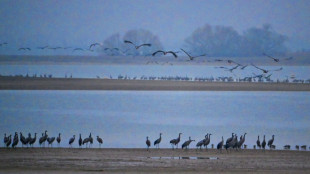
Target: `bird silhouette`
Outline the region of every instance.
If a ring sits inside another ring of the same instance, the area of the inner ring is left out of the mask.
[[[81,134],[79,134],[79,147],[81,147],[83,143],[83,141],[81,137]]]
[[[268,145],[271,150],[271,146],[273,145],[274,138],[274,135],[272,135],[272,139],[269,140],[267,145]]]
[[[59,147],[61,140],[61,134],[60,132],[56,140],[58,144]]]
[[[263,55],[275,61],[275,62],[279,62],[280,60],[271,56],[266,54],[267,53],[263,53]]]
[[[253,64],[251,64],[252,66],[262,71],[264,72],[262,73],[266,73],[265,74],[272,71],[280,71],[284,69],[282,67],[278,69],[272,70],[268,70],[261,68],[258,67]]]
[[[25,51],[31,51],[31,48],[27,48],[21,47],[23,48],[19,48],[18,51],[24,50]]]
[[[266,143],[265,138],[265,134],[264,137],[262,144],[262,148],[265,149]]]
[[[48,48],[48,46],[45,46],[41,47],[37,47],[37,49],[39,49],[43,50],[47,48]]]
[[[261,145],[260,140],[258,135],[258,138],[256,142],[257,146],[257,147],[261,148]]]
[[[191,137],[189,137],[189,140],[185,141],[182,145],[182,150],[184,148],[188,149],[191,142],[196,140],[191,140]]]
[[[33,147],[33,145],[36,141],[36,137],[37,133],[36,132],[34,138],[31,139],[29,143],[29,145]]]
[[[162,133],[160,133],[160,138],[158,138],[158,139],[154,141],[154,146],[158,146],[157,147],[159,150],[159,145],[161,141],[162,137],[161,138]]]
[[[132,44],[135,48],[136,49],[138,49],[143,46],[147,46],[149,47],[152,45],[149,43],[144,43],[140,45],[137,45],[132,42],[128,40],[124,40],[124,43]]]
[[[180,141],[180,137],[182,133],[179,133],[179,134],[178,138],[174,139],[171,140],[170,143],[171,144],[173,149],[174,149],[174,146],[178,146],[178,144]]]
[[[70,138],[69,143],[70,147],[72,147],[72,143],[73,143],[75,139],[75,135],[74,134],[72,138]]]
[[[222,141],[219,142],[217,146],[217,149],[221,151],[222,153],[222,149],[224,141],[224,140],[222,135]]]
[[[152,56],[154,56],[159,53],[163,53],[165,55],[169,54],[168,53],[172,54],[175,58],[179,57],[177,55],[178,52],[168,51],[159,50],[157,51],[153,53],[152,52]]]
[[[98,135],[97,137],[97,140],[99,144],[99,149],[101,146],[101,145],[103,142],[102,137],[101,139]]]
[[[84,51],[84,49],[80,48],[76,48],[72,50],[74,51],[72,52],[77,51]]]
[[[181,47],[181,49],[189,58],[190,59],[187,61],[191,61],[195,59],[196,58],[206,56],[206,54],[201,55],[197,56],[192,56],[183,49]]]
[[[97,46],[97,45],[101,46],[103,44],[97,43],[93,43],[89,46],[89,50],[91,50],[91,48]]]
[[[149,139],[148,140],[149,137],[147,135],[146,140],[147,150],[149,150],[149,148],[151,145],[151,143]]]

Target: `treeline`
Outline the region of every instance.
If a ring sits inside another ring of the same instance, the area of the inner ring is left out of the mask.
[[[234,28],[227,26],[212,26],[206,23],[205,25],[197,29],[188,37],[184,41],[183,46],[190,52],[196,54],[206,54],[213,57],[228,56],[262,56],[262,53],[267,53],[273,55],[282,55],[288,52],[288,48],[284,45],[288,41],[288,37],[277,32],[272,28],[270,24],[266,24],[259,28],[253,27],[246,30],[241,34],[237,32]],[[121,39],[119,34],[115,34],[105,39],[102,48],[105,53],[111,55],[149,55],[153,52],[159,49],[163,49],[162,44],[158,37],[147,30],[139,29],[141,30],[131,30],[126,33],[122,39]],[[151,43],[153,47],[145,47],[138,50],[132,49],[131,45],[125,44],[124,45],[123,40],[130,40],[137,44],[147,43]],[[118,48],[121,50],[111,50],[105,48]]]

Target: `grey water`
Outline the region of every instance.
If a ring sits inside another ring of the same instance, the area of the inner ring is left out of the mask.
[[[179,132],[182,132],[181,143],[187,140],[189,136],[196,141],[189,146],[192,147],[208,133],[212,133],[210,146],[221,141],[223,135],[225,141],[233,132],[239,135],[247,133],[245,144],[252,148],[259,134],[262,142],[263,134],[269,140],[274,133],[275,137],[274,145],[281,149],[285,144],[296,145],[310,145],[310,92],[229,92],[215,91],[203,92],[161,91],[60,91],[54,90],[48,91],[14,90],[0,90],[0,130],[1,138],[5,133],[10,134],[21,131],[25,135],[37,132],[39,137],[44,130],[48,130],[48,135],[52,137],[62,133],[61,147],[68,147],[69,138],[76,134],[76,140],[73,146],[78,147],[78,137],[81,132],[83,138],[88,137],[90,131],[94,139],[98,135],[104,139],[102,147],[111,148],[144,148],[147,135],[153,143],[159,137],[159,133],[163,133],[160,147],[171,147],[168,141],[177,137]],[[92,147],[99,147],[96,139]]]
[[[72,75],[75,78],[95,78],[98,76],[102,78],[111,76],[116,79],[118,75],[128,76],[132,78],[134,77],[149,76],[186,76],[194,78],[195,77],[220,77],[225,76],[237,78],[251,77],[255,74],[257,75],[263,73],[255,68],[250,66],[242,70],[237,69],[233,73],[220,69],[214,68],[217,66],[193,65],[162,66],[160,65],[0,65],[0,75],[25,75],[27,74],[31,76],[34,74],[41,75],[46,74],[50,74],[54,77],[68,77]],[[271,79],[274,80],[278,79],[282,80],[290,77],[294,77],[298,79],[303,79],[305,80],[310,79],[310,66],[263,66],[261,67],[270,70],[275,70],[283,67],[283,71],[277,71],[271,72]]]

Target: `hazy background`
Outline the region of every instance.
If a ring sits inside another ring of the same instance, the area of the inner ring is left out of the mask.
[[[77,0],[55,1],[51,0],[47,1],[31,0],[27,1],[19,0],[1,0],[0,5],[0,43],[8,41],[8,45],[0,47],[0,54],[73,54],[71,50],[47,51],[33,50],[27,53],[16,51],[20,47],[34,47],[48,45],[52,47],[59,46],[81,47],[85,48],[94,42],[103,42],[115,33],[117,39],[122,40],[127,31],[141,29],[148,31],[159,40],[162,47],[166,49],[173,50],[188,46],[189,40],[192,34],[201,30],[207,31],[208,27],[211,32],[208,36],[217,36],[212,43],[225,40],[225,45],[238,47],[231,49],[238,54],[238,49],[246,49],[241,45],[249,45],[244,43],[245,38],[252,38],[255,48],[261,48],[265,51],[272,47],[271,53],[294,51],[307,51],[310,47],[310,1],[306,0],[267,0],[251,1],[241,0],[237,1],[181,0],[158,0],[154,1],[134,0],[129,1],[125,0],[101,0],[83,1]],[[239,38],[244,36],[252,30],[252,36]],[[264,36],[265,40],[256,40],[265,34],[269,36]],[[213,48],[202,47],[207,51]],[[97,52],[87,54],[98,55],[98,49]],[[204,37],[205,41],[211,37]],[[200,52],[200,50],[187,49]],[[215,26],[226,26],[221,28]],[[277,48],[273,48],[275,44]]]

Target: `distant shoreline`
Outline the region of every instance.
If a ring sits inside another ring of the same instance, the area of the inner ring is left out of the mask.
[[[185,81],[173,81],[151,80],[128,80],[106,79],[99,79],[77,78],[36,78],[14,77],[5,77],[1,76],[0,79],[0,90],[123,90],[146,91],[310,91],[310,84],[292,83],[269,83],[247,82],[207,82]]]
[[[187,57],[181,56],[176,59],[172,57],[166,56],[157,57],[147,56],[103,56],[105,55],[97,56],[86,56],[60,55],[56,55],[52,56],[44,55],[41,56],[37,55],[0,55],[0,65],[163,65],[167,66],[176,65],[189,65],[212,66],[232,66],[236,65],[227,63],[229,59],[237,62],[243,65],[248,65],[251,63],[261,66],[310,66],[310,55],[298,55],[293,59],[288,61],[284,61],[285,57],[281,57],[279,62],[275,62],[263,56],[259,57],[204,57],[198,58],[194,61],[186,61],[189,59]],[[215,61],[215,59],[219,59],[224,61]]]

